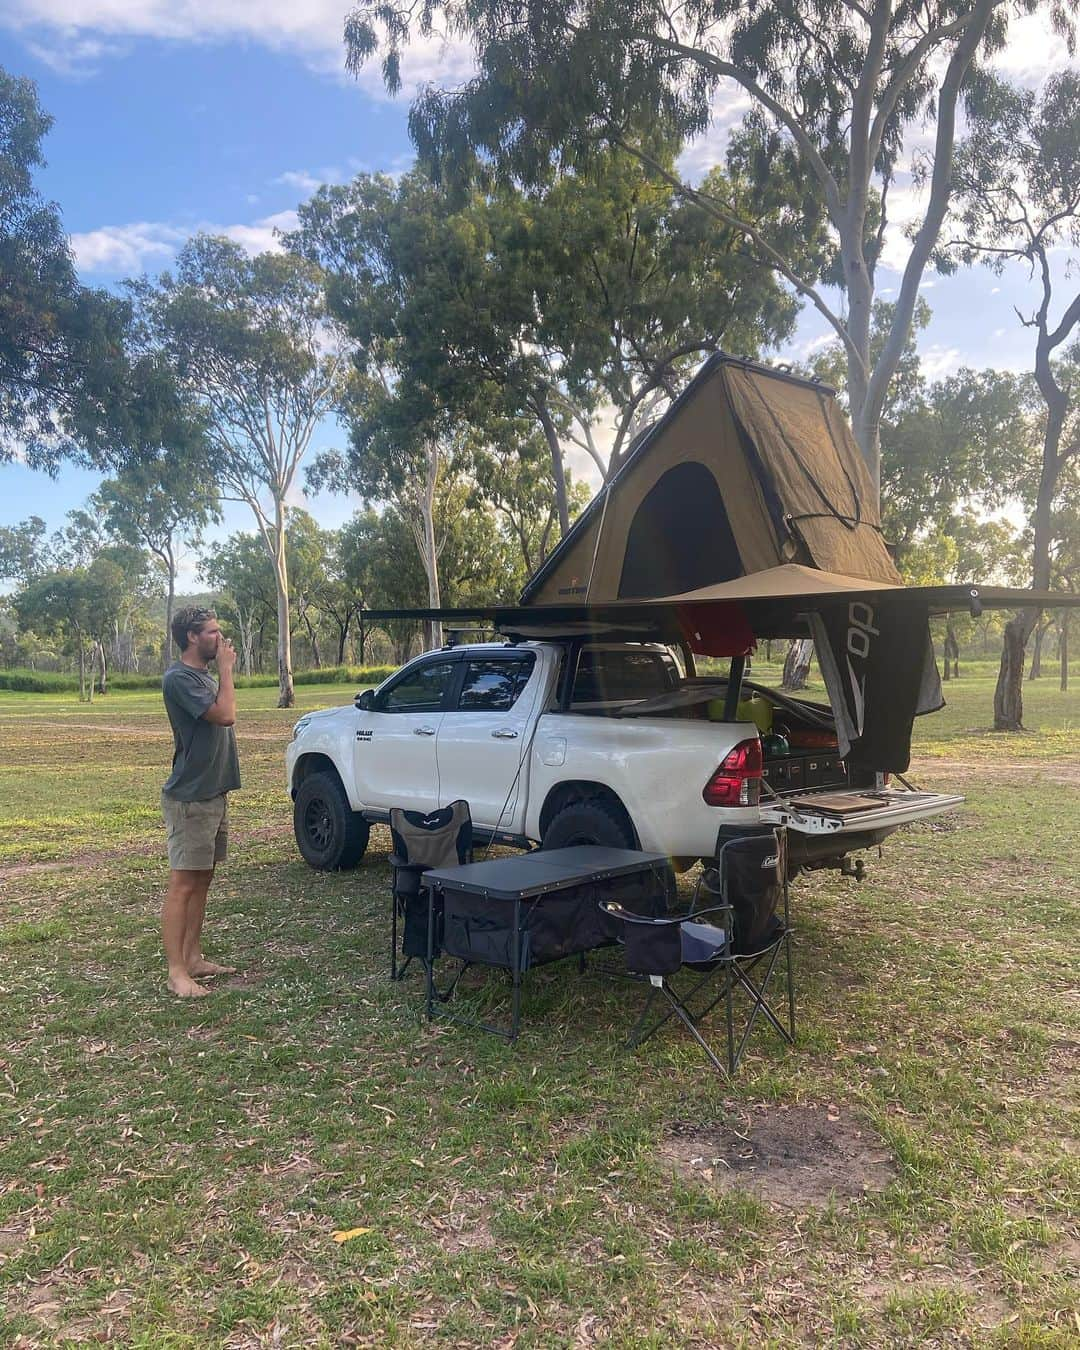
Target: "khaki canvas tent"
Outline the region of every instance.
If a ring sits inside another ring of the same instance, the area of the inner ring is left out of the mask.
[[[709,359],[664,417],[637,438],[628,458],[525,587],[521,605],[584,604],[677,595],[791,564],[888,586],[902,583],[885,545],[867,469],[833,391],[821,384],[719,353]]]

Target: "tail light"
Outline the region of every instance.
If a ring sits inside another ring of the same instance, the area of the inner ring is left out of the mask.
[[[762,746],[759,738],[743,740],[731,750],[706,784],[702,792],[703,799],[708,805],[730,807],[755,805],[759,804],[763,769]]]

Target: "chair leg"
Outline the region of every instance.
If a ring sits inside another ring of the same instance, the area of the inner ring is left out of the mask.
[[[740,1061],[759,1013],[763,1013],[767,1019],[784,1041],[789,1044],[794,1044],[793,1032],[784,1027],[765,997],[764,992],[779,954],[778,946],[772,954],[769,966],[759,987],[737,964],[735,968],[735,976],[752,1000],[752,1007],[738,1047],[734,1056],[733,1071]]]
[[[665,983],[660,988],[671,1004],[674,1012],[686,1027],[718,1071],[726,1074],[728,1071],[702,1036],[698,1028],[682,1002],[674,992]]]
[[[627,1049],[634,1048],[654,1033],[662,1023],[659,1023],[645,1035],[640,1034],[654,1001],[656,993],[656,986],[651,986],[647,998],[637,1019],[628,1037],[626,1044]]]

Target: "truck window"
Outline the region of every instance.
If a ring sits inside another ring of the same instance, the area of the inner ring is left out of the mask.
[[[534,658],[530,656],[517,659],[471,660],[467,662],[463,686],[458,703],[459,711],[507,711],[513,707],[528,681],[533,669]]]
[[[426,712],[442,710],[445,696],[451,685],[458,663],[453,662],[430,662],[406,673],[400,680],[387,690],[380,700],[379,710],[387,713],[406,712]]]
[[[580,653],[575,678],[571,706],[608,703],[624,703],[651,697],[674,689],[679,684],[679,672],[673,657],[667,652],[656,650],[585,648]]]

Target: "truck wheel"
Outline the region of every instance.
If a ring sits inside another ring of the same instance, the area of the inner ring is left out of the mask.
[[[634,850],[636,842],[630,820],[618,809],[598,797],[568,803],[557,812],[550,822],[541,842],[542,849],[567,847],[575,845],[593,845]]]
[[[369,836],[369,825],[361,815],[352,811],[342,786],[334,775],[324,772],[311,774],[302,781],[297,791],[294,806],[294,833],[300,853],[311,866],[319,870],[349,869],[356,866],[365,852]]]
[[[541,842],[542,849],[587,845],[635,850],[638,846],[630,820],[620,809],[599,798],[592,798],[569,803],[557,812],[550,822]],[[674,908],[678,893],[676,879],[672,868],[667,866],[663,875],[666,904],[668,911]]]

